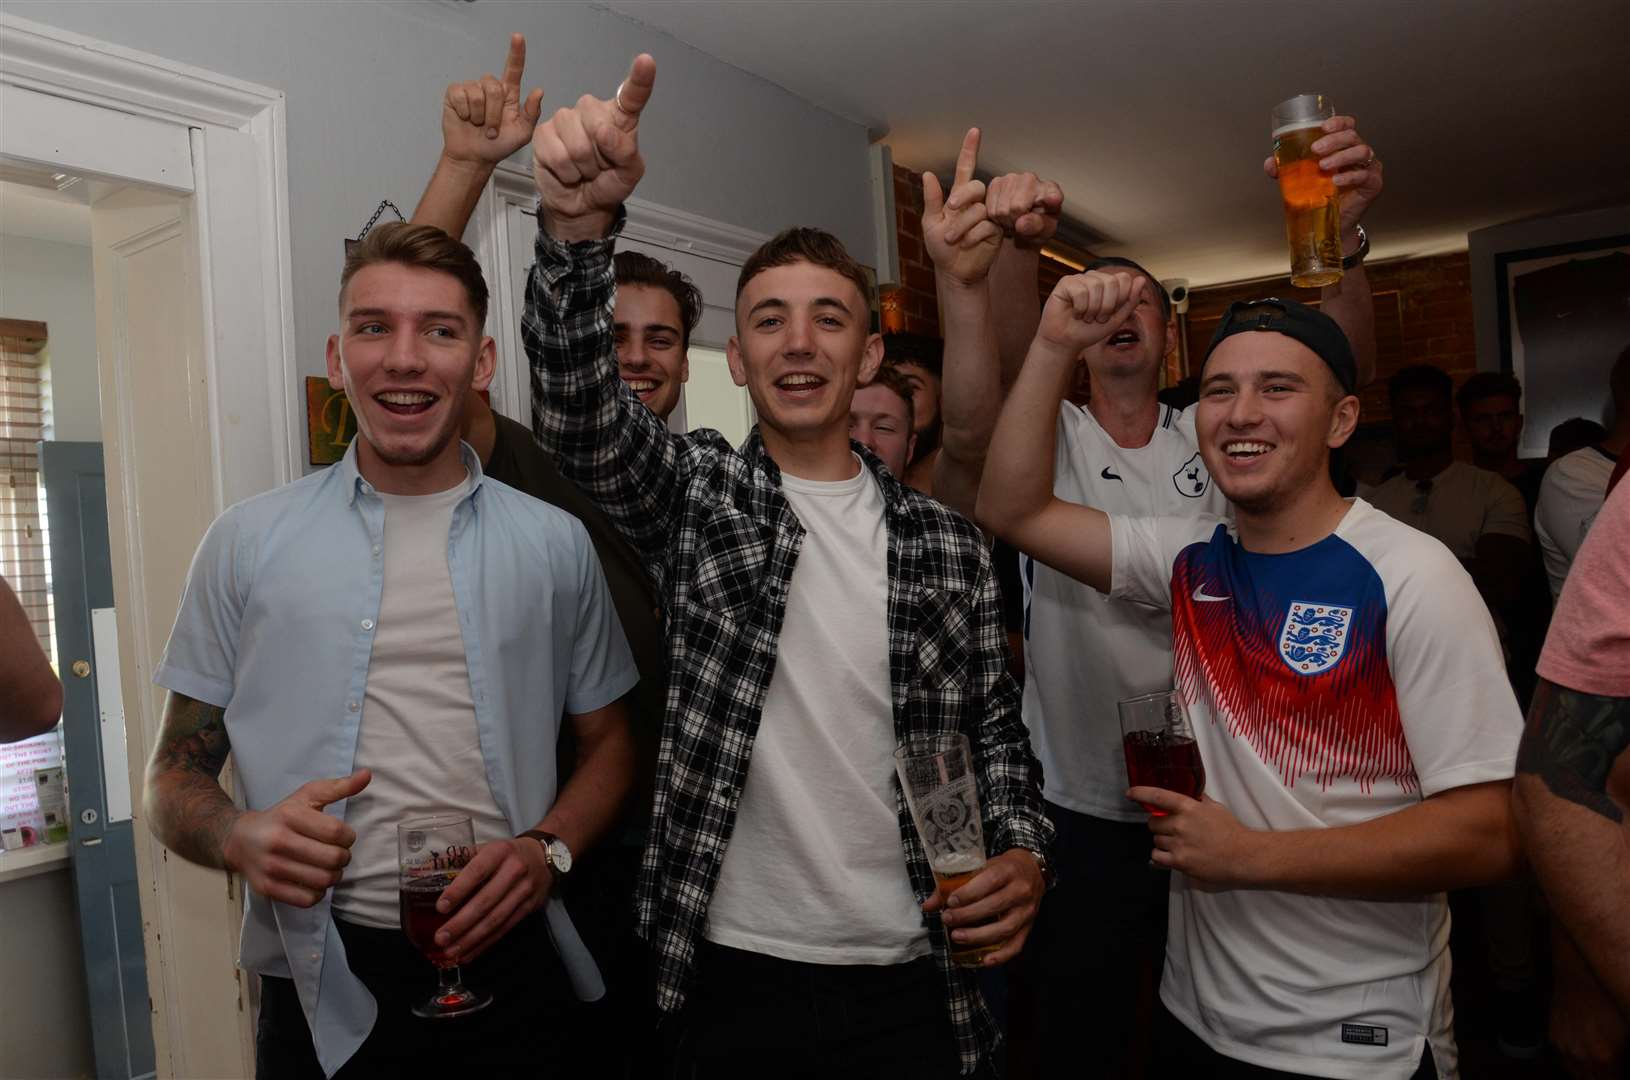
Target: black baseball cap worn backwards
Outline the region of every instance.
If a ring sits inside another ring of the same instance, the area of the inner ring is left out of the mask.
[[[1235,302],[1228,307],[1201,361],[1201,374],[1207,359],[1223,340],[1238,333],[1251,332],[1271,332],[1285,335],[1308,347],[1328,365],[1346,394],[1356,393],[1357,367],[1351,345],[1345,333],[1333,319],[1316,309],[1298,302],[1271,298]]]

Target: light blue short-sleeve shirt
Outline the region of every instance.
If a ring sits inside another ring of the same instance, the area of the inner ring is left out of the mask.
[[[384,505],[357,470],[355,444],[334,467],[230,507],[213,523],[196,553],[172,634],[154,680],[159,686],[223,708],[237,777],[249,809],[267,809],[310,780],[351,774],[383,585]],[[582,714],[611,704],[635,685],[638,675],[587,532],[576,517],[482,475],[477,455],[462,447],[472,486],[454,509],[448,540],[449,571],[462,634],[486,777],[495,801],[516,834],[536,825],[554,803],[556,747],[561,713]],[[320,1061],[330,1076],[353,1055],[372,1028],[377,1012],[373,998],[350,970],[330,910],[330,895],[309,910],[274,902],[248,892],[240,961],[245,969],[294,980]],[[598,972],[557,897],[544,910],[551,934],[578,995],[590,1001],[604,993]],[[344,801],[326,808],[343,819]]]

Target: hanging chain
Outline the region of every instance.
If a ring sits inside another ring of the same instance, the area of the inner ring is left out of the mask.
[[[377,209],[356,238],[360,242],[374,226],[387,209],[394,213],[398,221],[406,220],[399,208],[388,199],[382,201]]]

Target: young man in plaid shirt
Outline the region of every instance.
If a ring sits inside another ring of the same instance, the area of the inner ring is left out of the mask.
[[[948,943],[998,946],[984,963],[995,966],[1018,954],[1044,890],[1050,832],[1006,659],[996,580],[981,535],[968,521],[903,486],[847,436],[851,397],[881,363],[881,338],[869,332],[865,275],[832,236],[812,229],[789,230],[762,247],[742,269],[729,365],[754,402],[760,425],[738,451],[712,430],[674,437],[616,377],[612,249],[643,167],[637,144],[638,117],[654,86],[655,62],[642,55],[612,100],[585,98],[538,127],[532,142],[541,220],[523,320],[537,436],[639,550],[664,599],[671,671],[651,830],[639,895],[641,929],[654,949],[657,1003],[673,1033],[677,1067],[699,1076],[880,1075],[933,1078],[975,1073],[999,1037],[969,972],[951,966]],[[974,747],[990,862],[941,909],[933,877],[894,779],[891,752],[907,736],[962,731]]]

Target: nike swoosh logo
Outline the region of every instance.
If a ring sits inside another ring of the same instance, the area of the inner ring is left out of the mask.
[[[1116,480],[1124,483],[1123,478],[1113,472],[1107,466],[1102,469],[1101,476],[1107,480]]]
[[[1218,602],[1227,601],[1232,598],[1228,596],[1212,596],[1205,593],[1205,586],[1202,584],[1196,588],[1193,594],[1193,600],[1203,602]]]

